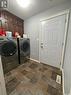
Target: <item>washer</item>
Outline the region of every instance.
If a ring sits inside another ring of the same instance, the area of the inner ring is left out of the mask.
[[[22,65],[25,61],[28,61],[26,60],[30,58],[30,39],[28,38],[19,38],[19,42],[20,50],[20,61]]]
[[[11,39],[7,38],[3,37],[5,38],[0,38],[0,51],[2,62],[4,74],[10,71],[15,68],[19,65],[18,62],[18,50],[17,43],[17,39],[13,38]]]

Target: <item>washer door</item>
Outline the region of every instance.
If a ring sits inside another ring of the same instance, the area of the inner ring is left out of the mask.
[[[23,50],[24,56],[28,56],[30,53],[30,44],[28,40],[26,40],[22,42],[21,47],[22,52]]]
[[[12,41],[6,41],[5,43],[4,41],[1,47],[1,55],[6,57],[11,56],[12,56],[17,52],[17,48],[16,44]]]

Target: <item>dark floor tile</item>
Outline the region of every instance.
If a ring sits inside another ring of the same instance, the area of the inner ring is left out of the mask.
[[[49,95],[57,95],[57,90],[49,85],[48,84],[48,88],[47,92],[51,94]]]
[[[57,73],[56,74],[53,70],[51,78],[56,81]]]
[[[38,82],[38,78],[36,77],[31,77],[33,78],[29,81],[33,84],[34,84]]]
[[[61,91],[60,93],[59,90],[56,90],[58,89],[51,87],[53,86],[48,85],[48,87],[47,92],[51,94],[49,95],[62,95]]]
[[[41,78],[43,79],[41,80],[47,81],[47,77],[44,75],[43,74]]]
[[[34,77],[34,73],[30,72],[29,73],[25,75],[28,79],[32,79]]]
[[[48,68],[41,66],[43,67],[39,68],[39,71],[43,72],[49,69],[46,69]]]
[[[29,66],[31,69],[34,69],[38,67],[38,65],[33,63]]]
[[[14,78],[13,79],[9,81],[6,85],[7,93],[9,95],[16,87],[19,83],[20,82],[16,80],[18,79]]]
[[[24,75],[28,74],[28,71],[26,70],[24,70],[20,72]]]
[[[7,77],[11,75],[11,72],[9,72],[7,73],[6,74]]]
[[[54,69],[50,66],[46,64],[42,63],[41,62],[43,68],[44,67],[52,70]]]

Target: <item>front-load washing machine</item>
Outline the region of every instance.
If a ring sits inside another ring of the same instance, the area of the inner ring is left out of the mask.
[[[30,39],[28,38],[19,38],[19,42],[20,54],[20,63],[23,64],[24,64],[24,62],[30,59]]]
[[[4,74],[10,71],[18,66],[19,66],[18,59],[18,53],[17,40],[16,38],[10,38],[12,39],[7,38],[3,37],[5,38],[0,38],[0,51],[1,57],[3,68]]]

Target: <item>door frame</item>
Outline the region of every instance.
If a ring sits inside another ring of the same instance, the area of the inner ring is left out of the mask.
[[[65,22],[66,22],[65,28],[65,32],[64,37],[63,46],[61,58],[60,63],[60,68],[59,68],[61,71],[64,65],[64,61],[66,48],[67,40],[68,31],[69,23],[70,14],[70,10],[69,9],[64,11],[49,17],[44,19],[40,20],[40,31],[41,33],[41,25],[42,21],[44,21],[52,19],[59,16],[66,15],[67,15],[66,18]],[[40,33],[39,34],[39,62],[41,62],[40,57],[40,42],[41,44],[40,37]]]

